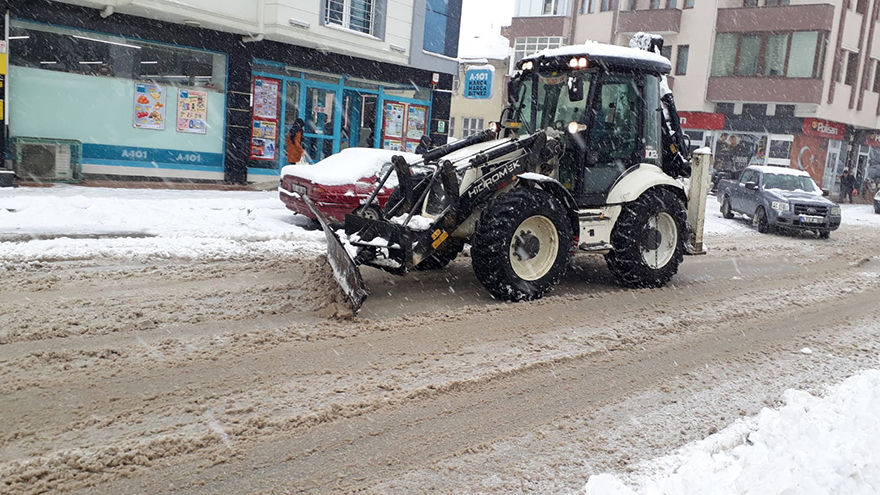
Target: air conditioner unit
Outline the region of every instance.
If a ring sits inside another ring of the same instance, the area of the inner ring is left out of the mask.
[[[73,140],[21,137],[13,137],[14,168],[17,176],[24,180],[42,182],[40,181],[61,182],[77,182],[81,180],[81,166],[82,146],[81,142]]]

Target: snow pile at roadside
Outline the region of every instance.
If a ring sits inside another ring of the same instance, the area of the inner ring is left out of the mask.
[[[584,489],[585,495],[684,494],[876,494],[880,488],[880,371],[872,370],[855,375],[832,389],[828,396],[820,399],[801,391],[789,390],[784,393],[785,406],[777,410],[764,409],[757,417],[738,421],[719,433],[684,447],[677,454],[647,463],[643,467],[653,475],[631,480],[634,490],[611,474],[592,475]]]
[[[318,254],[326,250],[322,231],[308,231],[294,224],[294,214],[285,208],[276,191],[207,191],[93,188],[71,185],[55,185],[55,187],[0,189],[0,242],[0,261],[68,260],[104,256],[129,258],[137,256],[199,258],[225,258],[246,255],[263,255]]]

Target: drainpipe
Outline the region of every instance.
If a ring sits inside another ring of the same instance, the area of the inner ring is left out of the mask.
[[[576,27],[578,15],[577,1],[573,0],[571,3],[571,19],[569,35],[568,40],[568,44],[575,44]]]
[[[616,40],[618,33],[618,29],[620,5],[621,0],[608,0],[616,3],[613,14],[613,29],[610,37],[609,44],[616,44]]]
[[[259,42],[263,40],[265,36],[265,22],[266,0],[259,0],[257,8],[257,33],[254,35],[246,36],[242,37],[242,41],[246,43],[255,42]]]

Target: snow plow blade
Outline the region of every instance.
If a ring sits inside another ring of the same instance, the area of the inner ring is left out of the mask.
[[[303,199],[319,221],[327,239],[327,257],[338,285],[344,294],[353,314],[357,314],[368,294],[359,270],[340,240],[330,226],[322,213],[318,211],[311,199],[303,194]]]

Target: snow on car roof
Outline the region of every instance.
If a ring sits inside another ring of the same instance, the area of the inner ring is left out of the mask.
[[[802,176],[811,177],[808,173],[804,171],[792,168],[777,166],[751,166],[748,168],[760,171],[766,174],[789,175]]]
[[[556,48],[546,49],[524,58],[521,61],[534,60],[544,57],[549,58],[558,57],[585,56],[589,58],[614,59],[625,59],[642,61],[661,67],[667,72],[672,69],[668,59],[658,54],[638,49],[623,46],[606,44],[588,40],[584,44],[564,46]]]
[[[421,160],[421,155],[398,151],[367,148],[346,148],[340,152],[311,165],[287,165],[281,169],[281,176],[289,175],[308,180],[314,183],[331,186],[352,184],[363,178],[376,175],[386,163],[390,163],[393,156],[401,155],[411,164]]]

